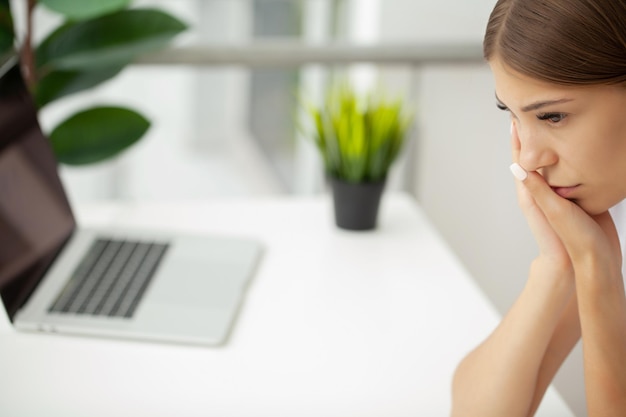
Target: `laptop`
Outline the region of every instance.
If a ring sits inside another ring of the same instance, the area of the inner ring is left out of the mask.
[[[80,228],[77,224],[58,173],[58,165],[48,139],[39,128],[35,106],[26,88],[15,56],[0,65],[0,295],[9,317],[16,329],[37,332],[107,337],[148,341],[208,345],[219,345],[225,343],[261,255],[262,245],[254,240],[241,237],[188,235],[182,236],[164,232],[141,230],[101,230]]]

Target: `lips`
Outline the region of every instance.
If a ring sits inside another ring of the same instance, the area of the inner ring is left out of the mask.
[[[552,189],[555,193],[563,198],[569,199],[573,198],[573,194],[576,192],[579,187],[579,185],[574,185],[576,186],[551,186]]]

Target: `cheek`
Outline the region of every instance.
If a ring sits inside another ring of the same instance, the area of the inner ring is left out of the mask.
[[[577,156],[577,161],[571,162],[584,177],[584,179],[600,184],[611,184],[614,186],[619,183],[618,178],[624,178],[626,181],[626,161],[624,152],[619,152],[615,149],[595,147],[585,152],[580,152]]]
[[[608,123],[595,123],[592,128],[578,130],[576,139],[571,141],[569,147],[564,151],[564,155],[570,154],[570,161],[583,175],[598,179],[603,182],[610,181],[614,183],[619,182],[626,182],[626,124],[619,121]],[[624,181],[619,181],[618,178],[624,178]]]
[[[599,172],[607,171],[606,175],[613,174],[612,181],[617,182],[626,182],[626,137],[623,133],[622,135],[611,134],[607,132],[604,140],[599,139],[597,144],[590,150],[590,154],[597,162]]]
[[[624,153],[626,150],[626,114],[622,114],[622,112],[614,112],[609,115],[606,118],[602,123],[597,124],[598,128],[597,131],[603,136],[598,136],[599,140],[603,142],[603,146],[607,147],[611,151]]]
[[[580,175],[580,180],[588,186],[591,193],[581,207],[592,214],[596,214],[604,211],[626,198],[626,147],[622,142],[616,147],[614,142],[610,147],[608,143],[604,146],[600,144],[579,155],[579,161],[577,165],[577,169]]]

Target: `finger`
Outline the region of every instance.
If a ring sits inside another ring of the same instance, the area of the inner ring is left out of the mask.
[[[550,187],[542,176],[536,172],[527,172],[520,164],[513,163],[510,168],[514,176],[522,183],[524,187],[531,195],[536,203],[551,222],[554,221],[554,226],[563,226],[559,219],[564,214],[563,210],[569,210],[572,206],[577,207],[576,205],[557,195]]]
[[[553,229],[562,241],[573,260],[585,253],[595,244],[596,233],[599,228],[595,221],[577,205],[572,202],[557,195],[550,187],[542,176],[536,172],[527,172],[519,165],[514,163],[511,167],[511,171],[529,193]]]
[[[517,127],[514,121],[515,120],[511,120],[510,128],[511,138],[510,136],[511,141],[512,163],[519,163],[519,158],[521,150],[521,145],[517,131]],[[520,183],[516,183],[516,187],[519,204],[524,211],[529,207],[533,206],[532,198],[528,194],[528,193]]]
[[[521,145],[517,131],[517,127],[512,119],[510,127],[511,131],[511,139],[512,157],[512,161],[518,163],[519,161],[519,157],[521,149]]]
[[[571,206],[577,207],[572,203],[557,195],[550,187],[542,176],[536,172],[528,172],[518,164],[514,163],[510,168],[515,177],[519,180],[523,187],[530,195],[535,203],[541,210],[547,218],[551,225],[554,227],[557,234],[561,235],[559,227],[566,233],[566,228],[561,219],[564,212],[571,209]]]
[[[529,193],[520,182],[516,182],[516,187],[518,203],[523,212],[527,214],[534,210],[535,204]],[[519,163],[519,159],[521,150],[521,144],[517,130],[517,127],[514,120],[511,120],[510,130],[511,128],[511,150],[513,163]]]

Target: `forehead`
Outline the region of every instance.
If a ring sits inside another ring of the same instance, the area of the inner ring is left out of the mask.
[[[527,76],[516,71],[505,65],[499,59],[495,58],[489,61],[494,77],[497,98],[510,109],[519,109],[538,102],[549,101],[567,100],[577,106],[593,107],[599,110],[611,108],[622,114],[626,108],[626,85],[619,84],[611,85],[600,84],[579,86],[571,86],[552,83]]]
[[[566,97],[573,98],[599,91],[600,86],[565,86],[536,79],[517,72],[504,64],[499,59],[495,58],[489,62],[494,78],[497,97],[504,103],[508,105],[523,105],[533,101],[562,99]]]

